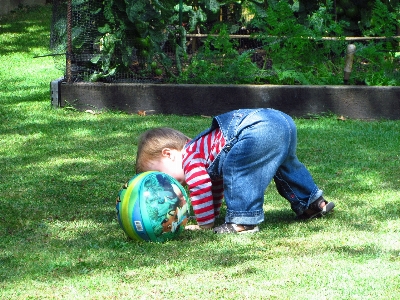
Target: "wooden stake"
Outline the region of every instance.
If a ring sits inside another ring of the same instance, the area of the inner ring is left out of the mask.
[[[356,50],[356,46],[353,44],[349,44],[347,47],[346,57],[346,61],[344,71],[344,83],[347,84],[348,84],[348,80],[349,80],[352,69],[353,62],[355,50]]]

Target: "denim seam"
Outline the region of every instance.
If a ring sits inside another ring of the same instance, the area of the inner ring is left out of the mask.
[[[289,184],[282,178],[282,176],[278,170],[277,173],[274,175],[282,182],[286,184],[283,187],[284,190],[288,198],[287,199],[291,204],[291,200],[294,198],[290,198],[289,194],[290,195],[294,195],[296,200],[300,201],[299,200],[297,196],[291,188]],[[288,190],[289,188],[289,192]],[[288,199],[289,198],[291,199]]]
[[[259,210],[250,212],[246,211],[235,211],[227,209],[226,212],[226,216],[231,217],[256,217],[261,216],[265,213],[264,212],[263,210]]]

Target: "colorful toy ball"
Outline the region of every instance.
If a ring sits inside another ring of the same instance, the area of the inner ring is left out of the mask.
[[[118,221],[121,227],[130,238],[139,241],[144,241],[163,242],[175,238],[184,228],[188,219],[190,207],[189,199],[184,189],[179,182],[172,177],[162,172],[151,171],[138,174],[129,180],[119,192],[116,204],[117,215]]]

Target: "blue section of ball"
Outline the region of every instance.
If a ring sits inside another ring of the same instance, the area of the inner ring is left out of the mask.
[[[140,208],[140,201],[136,201],[133,212],[132,217],[132,222],[135,232],[139,235],[141,239],[146,240],[150,240],[150,238],[145,230],[144,225],[142,219]]]

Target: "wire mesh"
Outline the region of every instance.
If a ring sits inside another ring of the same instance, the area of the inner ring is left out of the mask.
[[[135,29],[130,30],[126,29],[121,35],[109,33],[106,29],[113,17],[104,17],[107,13],[105,4],[109,2],[90,0],[53,0],[53,14],[50,43],[57,68],[64,70],[67,81],[138,82],[164,82],[170,76],[177,76],[181,70],[182,66],[189,64],[191,59],[202,46],[209,35],[186,34],[186,32],[195,32],[199,27],[189,30],[191,20],[183,20],[184,31],[180,30],[176,20],[162,29],[157,37],[156,51],[149,54],[147,49],[137,45],[138,33]],[[240,53],[249,52],[251,60],[265,75],[268,70],[274,75],[273,66],[274,62],[264,48],[277,49],[272,51],[279,51],[279,47],[268,47],[272,44],[281,44],[283,39],[290,38],[290,35],[284,37],[280,36],[266,39],[255,39],[250,36],[254,31],[243,25],[249,17],[242,8],[241,18],[237,18],[238,10],[233,3],[221,7],[220,11],[212,22],[203,24],[202,31],[209,31],[214,23],[226,23],[238,30],[230,37],[235,40],[235,49]],[[345,56],[346,44],[343,39],[338,39],[342,48],[341,52],[336,51],[336,55]],[[289,69],[281,69],[281,78],[294,73]],[[375,47],[372,43],[360,41],[363,50],[369,47]],[[320,47],[337,47],[328,41],[324,45],[319,39]],[[177,45],[172,40],[182,44],[182,49],[178,52]],[[377,65],[381,62],[364,59],[371,64]],[[398,67],[391,72],[398,77]],[[125,25],[114,20],[116,27]],[[137,24],[131,21],[137,29],[140,24],[139,19]],[[139,41],[145,41],[145,37],[139,35]],[[118,10],[118,6],[113,5],[113,9]],[[395,46],[396,41],[390,41]],[[215,58],[207,57],[211,61]],[[166,66],[165,59],[169,60]],[[339,70],[333,70],[339,74]]]

